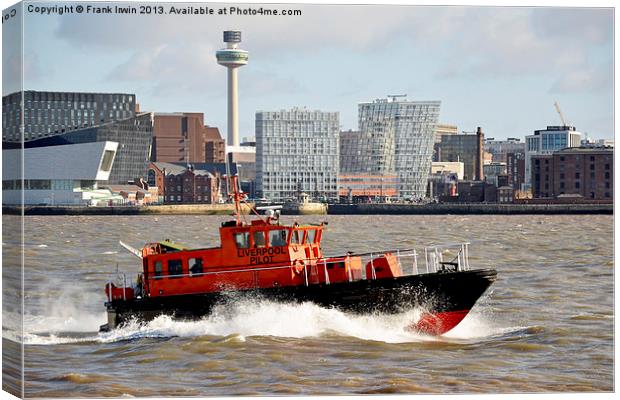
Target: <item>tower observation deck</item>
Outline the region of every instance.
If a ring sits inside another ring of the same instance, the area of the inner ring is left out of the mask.
[[[241,40],[241,31],[224,31],[223,38],[226,44],[226,48],[218,50],[216,53],[217,63],[228,68],[228,127],[227,146],[239,146],[238,119],[238,85],[237,68],[248,64],[248,52],[237,47]]]

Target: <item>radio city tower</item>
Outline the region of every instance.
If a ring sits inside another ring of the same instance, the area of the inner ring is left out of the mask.
[[[237,47],[241,40],[241,31],[224,31],[223,36],[226,48],[216,51],[217,63],[228,68],[228,135],[227,146],[239,146],[238,119],[238,94],[237,71],[238,68],[247,64],[248,60],[248,52]]]

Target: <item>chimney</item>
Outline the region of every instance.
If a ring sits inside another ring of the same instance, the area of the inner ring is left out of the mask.
[[[480,181],[484,180],[483,168],[484,156],[484,134],[482,131],[481,127],[477,127],[476,136],[477,134],[477,143],[475,165],[475,174],[476,178],[475,179]]]

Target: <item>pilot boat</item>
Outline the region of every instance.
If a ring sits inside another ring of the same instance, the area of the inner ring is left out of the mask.
[[[197,319],[208,315],[216,305],[248,297],[287,302],[311,302],[321,306],[354,313],[373,313],[396,314],[416,308],[420,310],[418,317],[409,323],[409,328],[430,335],[443,335],[461,322],[497,277],[495,269],[470,269],[468,258],[468,243],[446,246],[426,247],[423,252],[425,263],[418,264],[418,252],[414,249],[403,249],[354,254],[350,252],[335,256],[324,255],[321,245],[327,223],[282,225],[274,207],[267,207],[265,216],[244,201],[245,196],[239,188],[237,175],[230,178],[231,196],[235,206],[235,219],[222,223],[219,229],[221,244],[216,247],[191,249],[167,240],[147,244],[140,250],[120,242],[142,261],[142,269],[135,283],[128,285],[126,275],[105,284],[107,323],[100,327],[101,332],[111,330],[132,320],[147,321],[164,314],[177,319]],[[241,209],[246,204],[257,216],[248,222]],[[455,258],[443,261],[451,248]]]

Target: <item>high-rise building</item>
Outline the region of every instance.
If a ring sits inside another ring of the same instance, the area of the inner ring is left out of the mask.
[[[313,111],[297,108],[273,112],[260,111],[256,113],[256,155],[257,193],[271,200],[280,201],[296,197],[303,192],[317,199],[334,200],[338,198],[339,146],[339,112],[331,112]]]
[[[200,113],[154,113],[153,139],[151,157],[151,161],[164,162],[209,163],[221,163],[225,161],[225,144],[220,135],[218,128],[206,126],[204,122],[204,115]]]
[[[482,167],[483,165],[483,147],[484,135],[479,127],[476,134],[469,134],[447,135],[442,136],[440,147],[440,161],[444,162],[448,161],[453,162],[462,162],[464,166],[464,180],[482,180],[484,175]]]
[[[369,144],[371,163],[381,163],[373,168],[390,171],[393,164],[393,170],[399,176],[399,196],[409,198],[415,197],[420,198],[425,196],[428,176],[430,171],[433,148],[435,126],[439,117],[440,101],[416,101],[398,100],[399,95],[359,104],[359,129],[364,141]]]
[[[526,136],[525,163],[525,177],[526,181],[525,185],[526,189],[530,189],[532,173],[531,160],[533,156],[540,155],[550,155],[555,151],[570,147],[579,147],[581,142],[581,133],[577,131],[574,126],[564,126],[548,126],[543,130],[536,130],[533,135]]]
[[[364,127],[360,127],[360,131],[344,131],[340,133],[340,171],[343,173],[362,173],[378,175],[391,174],[395,172],[395,149],[393,120],[386,119],[381,121],[365,121]]]
[[[76,130],[134,117],[136,113],[136,102],[134,94],[120,93],[48,92],[44,91],[26,91],[13,93],[2,97],[3,142],[21,142],[20,132],[21,106],[23,95],[24,131],[23,142],[64,134]]]

